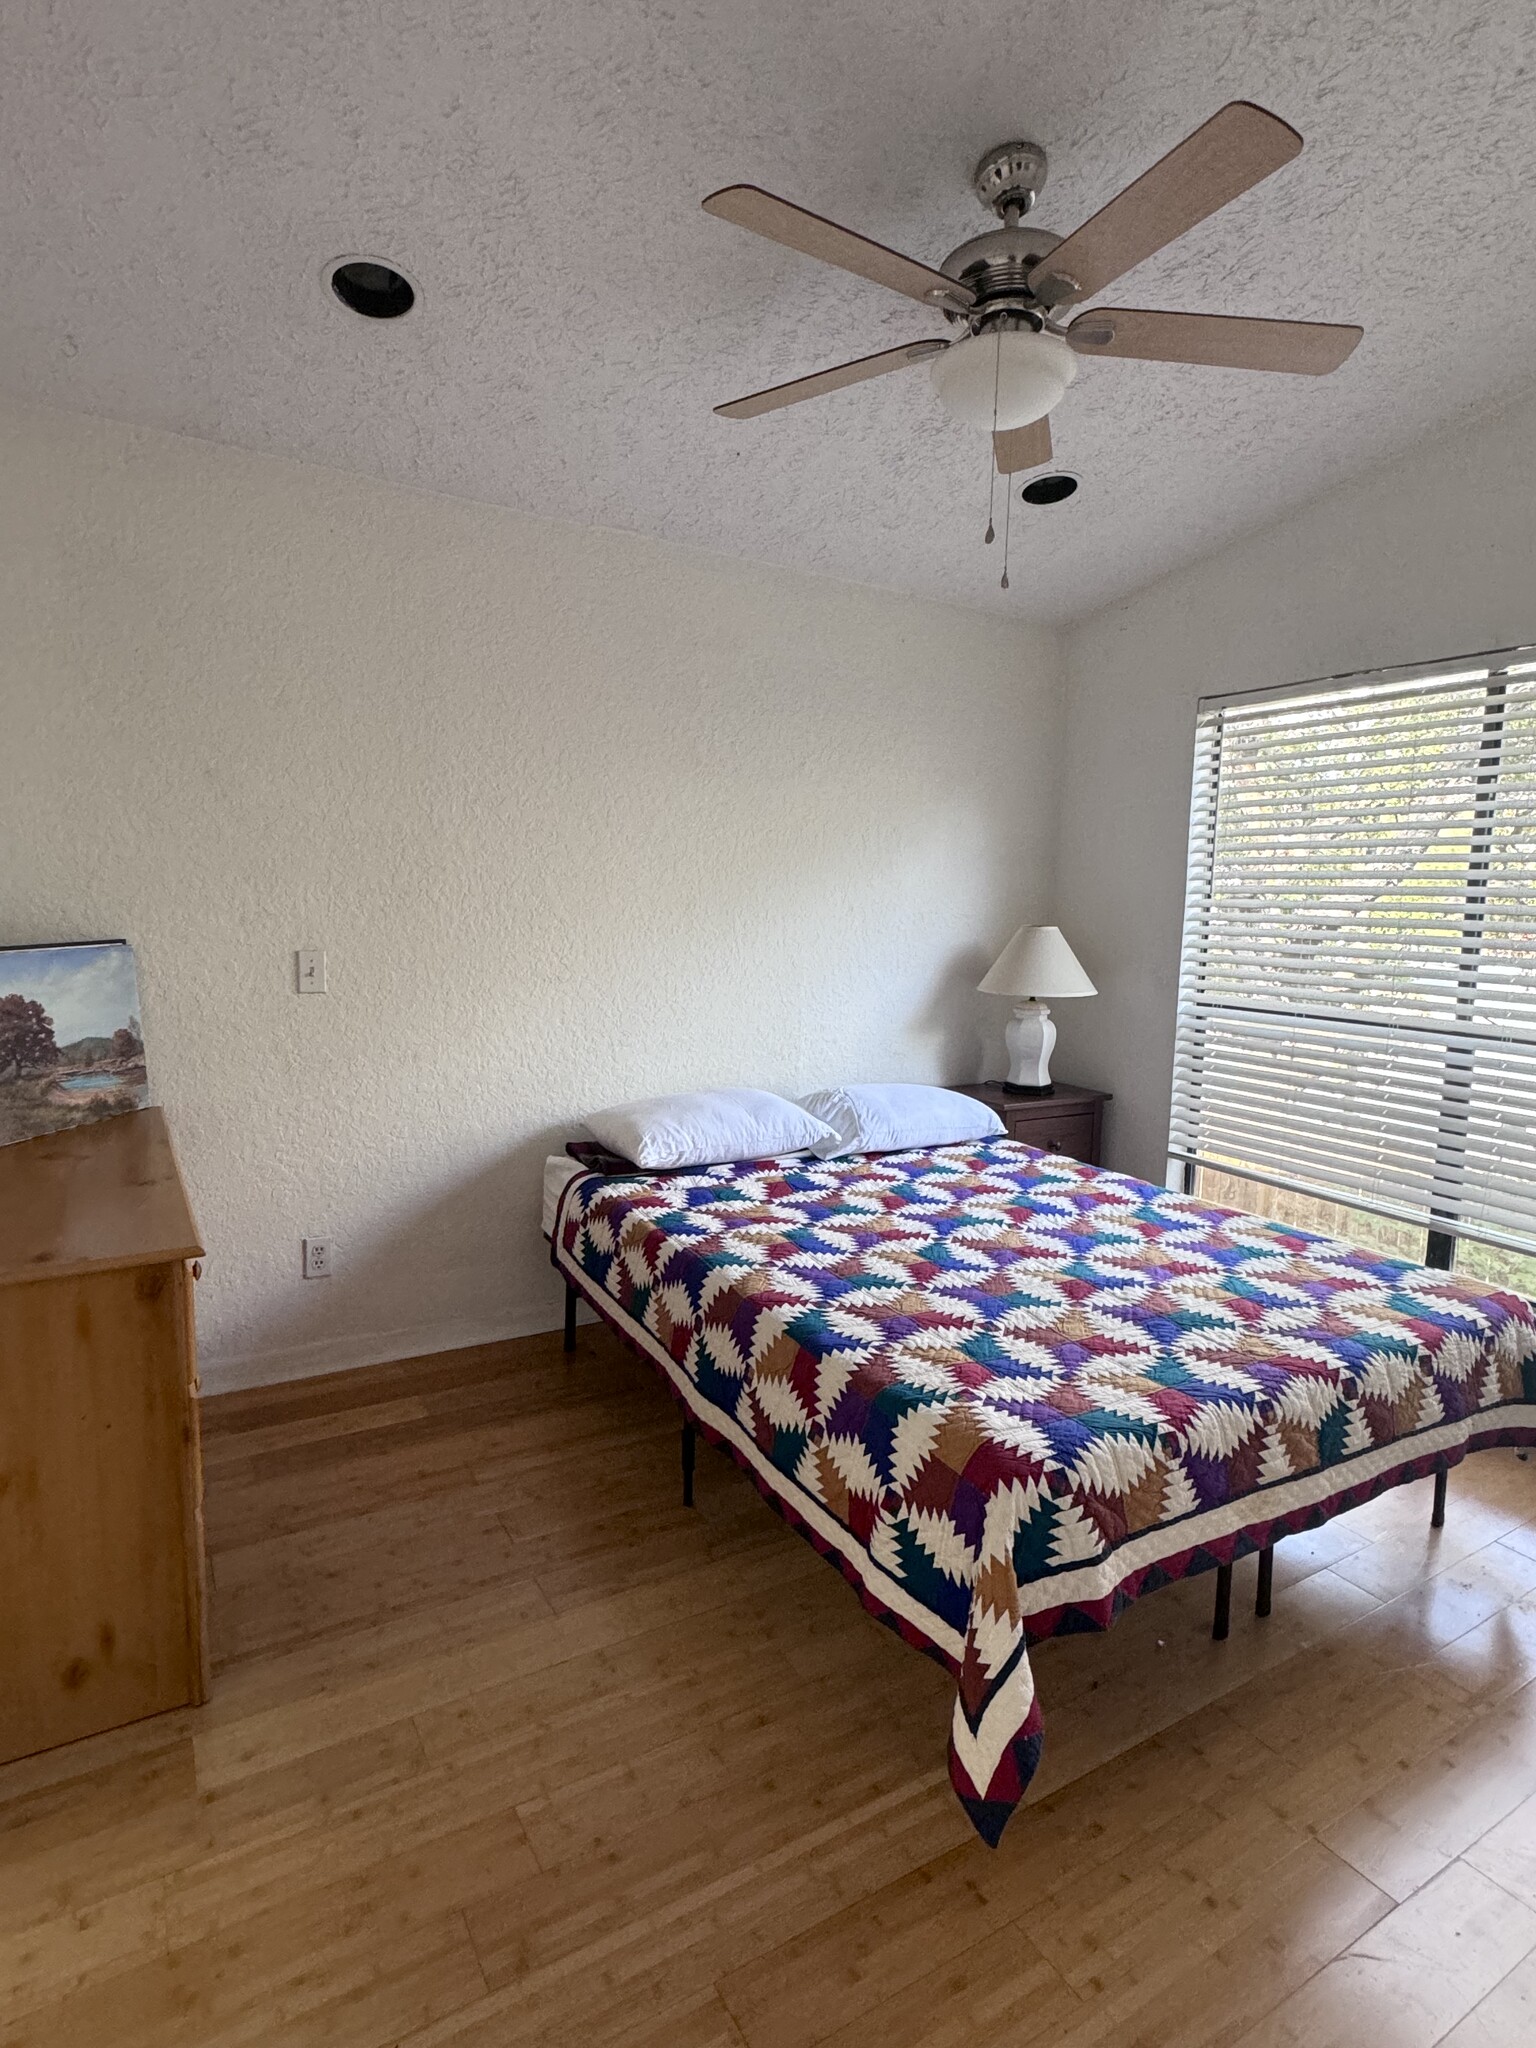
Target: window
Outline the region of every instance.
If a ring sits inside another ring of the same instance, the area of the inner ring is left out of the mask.
[[[1202,703],[1198,722],[1169,1154],[1180,1182],[1223,1201],[1242,1188],[1234,1203],[1328,1230],[1525,1290],[1536,1280],[1536,648],[1414,671],[1382,672]]]
[[[1425,1253],[1425,1232],[1421,1227],[1322,1198],[1250,1180],[1239,1175],[1209,1167],[1194,1169],[1193,1192],[1203,1200],[1328,1236],[1342,1238],[1393,1257],[1419,1261]]]

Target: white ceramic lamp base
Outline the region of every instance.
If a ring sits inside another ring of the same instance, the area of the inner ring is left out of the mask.
[[[1056,1042],[1056,1029],[1046,1004],[1032,1000],[1018,1003],[1004,1033],[1009,1057],[1009,1072],[1004,1086],[1007,1092],[1030,1095],[1047,1095],[1053,1092],[1049,1069],[1050,1057]]]

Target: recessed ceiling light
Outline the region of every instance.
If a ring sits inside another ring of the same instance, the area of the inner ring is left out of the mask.
[[[403,273],[378,259],[348,258],[339,260],[329,267],[328,278],[331,290],[342,303],[357,314],[376,320],[396,319],[410,311],[416,300],[416,289]]]
[[[1071,497],[1079,489],[1079,480],[1069,473],[1059,472],[1035,478],[1022,487],[1021,497],[1024,502],[1037,506],[1055,505]]]

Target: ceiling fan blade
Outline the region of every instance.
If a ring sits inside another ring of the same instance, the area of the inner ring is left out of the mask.
[[[997,473],[1008,475],[1044,465],[1052,459],[1052,444],[1048,419],[1044,417],[1020,428],[994,432],[993,437]]]
[[[862,358],[767,389],[713,408],[720,417],[746,419],[878,377],[941,353],[950,344],[941,340],[923,340]]]
[[[1364,335],[1360,326],[1118,308],[1096,308],[1077,316],[1066,332],[1069,343],[1079,354],[1315,375],[1324,375],[1341,366]]]
[[[1030,287],[1053,304],[1092,296],[1291,160],[1303,147],[1301,135],[1276,116],[1249,102],[1230,102],[1053,249],[1030,276]],[[1047,278],[1068,287],[1040,292]]]
[[[969,287],[923,264],[751,185],[734,185],[711,194],[701,203],[706,211],[781,244],[885,286],[929,306],[970,306],[975,296]]]

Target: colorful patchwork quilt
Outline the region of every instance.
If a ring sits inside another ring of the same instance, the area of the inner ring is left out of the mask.
[[[579,1177],[564,1191],[552,1243],[556,1267],[661,1371],[696,1422],[732,1452],[775,1506],[844,1572],[873,1611],[957,1675],[949,1752],[951,1781],[980,1835],[994,1844],[1037,1767],[1042,1736],[1027,1647],[1054,1633],[1104,1627],[1137,1595],[1253,1550],[1484,1446],[1536,1441],[1536,1309],[1524,1299],[1003,1140],[900,1154],[712,1168],[663,1176]]]

